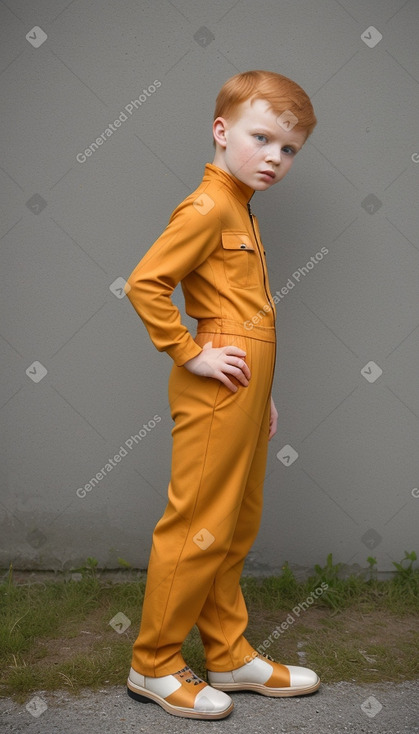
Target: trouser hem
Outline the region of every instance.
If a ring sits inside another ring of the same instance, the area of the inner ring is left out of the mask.
[[[132,660],[131,667],[138,673],[144,676],[155,678],[174,674],[189,664],[185,661],[182,656],[172,659],[170,663],[159,666],[158,665],[151,667],[138,662],[136,658]]]

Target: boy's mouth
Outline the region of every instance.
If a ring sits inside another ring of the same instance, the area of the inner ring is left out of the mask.
[[[275,178],[275,172],[270,170],[267,170],[259,172],[261,175],[268,176],[273,179]]]

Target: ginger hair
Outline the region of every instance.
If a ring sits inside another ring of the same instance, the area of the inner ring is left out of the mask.
[[[287,110],[291,111],[299,120],[294,126],[294,130],[306,130],[307,138],[313,131],[317,121],[310,99],[304,90],[295,82],[287,77],[275,72],[260,70],[253,70],[237,74],[226,81],[220,90],[216,99],[214,118],[222,117],[231,121],[235,120],[239,112],[239,106],[246,100],[264,99],[278,116]]]

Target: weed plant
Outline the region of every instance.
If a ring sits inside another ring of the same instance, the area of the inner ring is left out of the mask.
[[[123,685],[130,662],[132,646],[138,631],[145,586],[145,575],[134,581],[110,582],[105,573],[100,573],[95,558],[89,558],[72,578],[44,582],[16,583],[11,568],[0,588],[0,689],[3,693],[25,696],[31,691],[64,688],[77,692],[85,686],[94,688],[108,684]],[[273,620],[286,617],[286,613],[310,598],[310,608],[330,612],[322,622],[322,631],[333,630],[335,642],[326,663],[325,650],[318,647],[321,635],[304,623],[308,616],[292,627],[278,643],[278,650],[291,653],[303,633],[318,665],[323,665],[330,680],[352,679],[359,667],[356,650],[351,665],[347,652],[338,653],[339,615],[346,610],[363,618],[381,614],[392,615],[398,620],[419,616],[419,571],[416,553],[406,551],[403,560],[394,563],[395,573],[389,581],[377,580],[377,560],[373,557],[367,558],[368,568],[363,574],[345,576],[343,567],[329,553],[324,566],[316,565],[313,574],[306,581],[297,581],[287,562],[283,565],[282,574],[265,578],[243,577],[240,584],[254,625],[249,630],[253,645],[272,629]],[[412,649],[419,646],[416,617],[409,639],[398,646],[398,659],[391,664],[413,676],[417,668],[408,662],[419,657]],[[202,643],[195,627],[185,642],[183,650],[185,657],[198,674],[204,676]],[[108,622],[121,610],[132,623],[123,634],[117,634]],[[389,649],[377,643],[371,656],[378,655],[388,668]],[[360,649],[368,649],[369,639],[362,640],[361,626],[356,642]],[[288,659],[289,664],[298,664],[298,657],[293,661]],[[322,594],[312,594],[320,587]]]

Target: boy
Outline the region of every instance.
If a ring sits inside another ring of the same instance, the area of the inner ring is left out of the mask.
[[[275,434],[278,415],[271,394],[276,352],[275,313],[257,221],[248,204],[255,190],[264,191],[282,179],[317,122],[308,96],[294,81],[273,72],[251,71],[235,75],[224,84],[217,98],[213,127],[215,156],[212,164],[207,163],[201,185],[174,210],[167,227],[129,277],[124,291],[143,321],[156,348],[169,354],[174,362],[169,381],[169,398],[174,425],[171,476],[166,510],[154,530],[140,632],[134,645],[131,671],[128,678],[128,695],[141,702],[156,702],[171,714],[198,719],[220,719],[229,715],[234,705],[225,691],[248,690],[272,697],[302,695],[317,690],[320,684],[317,674],[306,668],[282,665],[256,652],[243,635],[249,619],[239,582],[246,555],[256,537],[260,522],[268,440]],[[180,646],[196,623],[204,645],[209,684],[198,678],[184,662]],[[197,319],[197,335],[191,337],[170,297],[177,284],[181,282],[187,314]]]

